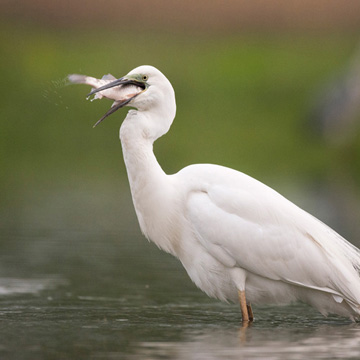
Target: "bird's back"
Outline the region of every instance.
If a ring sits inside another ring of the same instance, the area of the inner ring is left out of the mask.
[[[247,271],[249,286],[253,286],[252,301],[257,302],[270,287],[275,288],[273,282],[280,282],[286,285],[282,292],[296,293],[295,299],[311,302],[323,312],[334,312],[339,307],[346,307],[346,315],[360,314],[360,251],[326,225],[262,183],[238,171],[215,165],[202,164],[187,167],[175,175],[181,183],[186,184],[186,212],[188,221],[195,235],[193,241],[199,242],[204,249],[226,267],[232,264]],[[262,289],[257,289],[256,282],[261,283]],[[321,298],[320,303],[313,301],[316,297]],[[290,301],[294,300],[294,296],[289,296]],[[328,301],[331,306],[325,306]],[[322,299],[325,293],[326,300]]]

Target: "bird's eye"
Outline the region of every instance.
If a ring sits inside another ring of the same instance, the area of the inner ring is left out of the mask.
[[[143,81],[147,81],[148,80],[148,76],[147,75],[143,75],[142,78]]]

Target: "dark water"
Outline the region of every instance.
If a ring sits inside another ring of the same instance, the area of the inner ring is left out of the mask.
[[[110,196],[103,201],[110,207],[98,205],[97,212],[90,216],[95,209],[83,200],[83,208],[74,208],[74,204],[65,206],[68,201],[62,196],[45,201],[43,207],[29,206],[29,209],[37,209],[36,215],[23,205],[22,211],[3,212],[1,227],[0,282],[0,359],[246,359],[360,359],[360,326],[342,318],[334,317],[325,318],[310,308],[302,304],[283,307],[263,306],[254,308],[256,320],[248,329],[240,327],[240,312],[238,306],[213,301],[194,287],[177,260],[161,252],[141,236],[128,198],[118,205]],[[45,203],[52,204],[50,208]]]

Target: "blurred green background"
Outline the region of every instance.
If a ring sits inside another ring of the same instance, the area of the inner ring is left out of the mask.
[[[243,358],[245,349],[254,357],[269,354],[280,359],[311,353],[313,358],[329,358],[328,349],[336,349],[336,356],[347,358],[358,354],[358,336],[353,327],[344,328],[342,320],[319,318],[308,308],[255,308],[257,322],[250,330],[247,347],[238,331],[239,307],[212,301],[192,284],[181,264],[174,258],[161,252],[141,235],[133,207],[118,135],[119,128],[127,110],[122,108],[94,129],[93,125],[110,107],[111,101],[85,101],[89,87],[67,84],[67,74],[78,73],[100,77],[108,72],[119,78],[141,64],[156,66],[169,78],[176,92],[178,113],[170,131],[156,142],[154,148],[158,160],[168,174],[194,163],[217,163],[242,171],[269,185],[334,228],[356,245],[360,246],[360,199],[359,195],[360,173],[359,109],[360,99],[360,57],[359,53],[360,5],[359,0],[241,0],[153,1],[93,0],[0,0],[0,308],[0,359],[75,359],[154,358],[212,358],[218,354]],[[159,355],[151,356],[150,343]]]
[[[84,100],[89,88],[82,86],[67,86],[66,74],[79,73],[100,77],[109,72],[118,78],[140,64],[151,64],[160,69],[171,81],[176,91],[178,112],[170,132],[155,143],[156,155],[166,172],[172,173],[191,163],[217,163],[240,170],[268,184],[325,220],[336,217],[329,208],[347,209],[344,222],[351,224],[358,215],[359,156],[360,144],[356,126],[351,131],[352,136],[334,143],[312,129],[310,112],[328,81],[345,71],[358,45],[360,24],[359,5],[351,0],[347,5],[321,1],[315,5],[308,1],[289,4],[282,0],[271,5],[261,0],[251,3],[230,1],[226,6],[217,0],[210,5],[202,1],[196,4],[186,1],[176,5],[164,1],[140,2],[111,1],[104,4],[95,1],[51,3],[39,0],[35,1],[2,2],[0,31],[1,65],[0,130],[0,161],[1,227],[31,226],[110,227],[122,232],[117,222],[120,216],[134,217],[117,131],[127,111],[122,109],[93,130],[92,126],[112,104],[107,100],[92,102]],[[343,200],[350,199],[351,206],[327,201],[327,195],[321,196],[323,189]],[[348,227],[339,223],[339,231]],[[129,206],[123,210],[122,201]]]

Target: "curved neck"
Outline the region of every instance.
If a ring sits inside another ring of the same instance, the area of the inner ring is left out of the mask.
[[[145,236],[156,244],[165,251],[175,254],[174,247],[176,240],[174,236],[173,221],[171,213],[171,201],[172,187],[170,179],[161,168],[153,152],[153,137],[148,136],[143,120],[147,121],[150,119],[137,112],[131,111],[123,123],[120,129],[120,138],[122,146],[124,159],[128,175],[132,197],[135,209],[141,229]],[[160,234],[158,228],[162,229]]]
[[[143,114],[137,111],[130,111],[123,123],[120,129],[120,138],[123,151],[123,155],[132,192],[134,187],[144,187],[148,182],[159,180],[166,175],[159,164],[153,152],[153,137],[148,134],[146,127],[142,126],[146,121]]]

